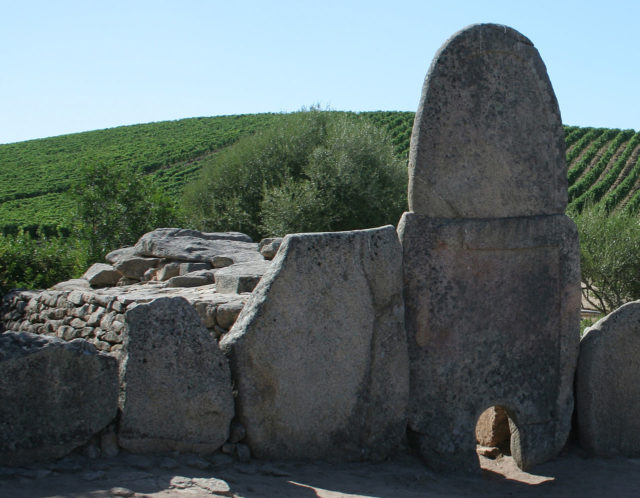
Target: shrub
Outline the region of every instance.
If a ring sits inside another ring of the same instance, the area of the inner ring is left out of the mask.
[[[640,221],[638,217],[617,211],[608,214],[604,206],[586,207],[581,214],[574,215],[580,238],[580,253],[582,280],[586,287],[585,296],[598,311],[607,314],[629,301],[640,299]]]
[[[393,148],[383,131],[370,124],[343,117],[328,124],[325,142],[313,150],[302,170],[300,178],[266,190],[261,204],[262,224],[265,232],[274,235],[307,231],[335,231],[374,227],[386,224],[396,224],[406,207],[407,172],[405,164],[394,156]]]
[[[356,229],[397,222],[406,204],[406,167],[393,153],[393,147],[384,132],[357,116],[312,110],[287,115],[274,126],[240,140],[214,157],[213,161],[203,167],[200,179],[185,188],[185,204],[191,223],[205,230],[241,230],[255,238],[294,232]]]
[[[68,279],[81,273],[85,265],[84,248],[80,245],[60,236],[46,237],[42,235],[34,237],[30,233],[20,230],[17,234],[9,235],[0,235],[0,295],[13,288],[27,288],[34,289],[50,287],[56,283]]]
[[[84,166],[80,179],[70,191],[76,206],[74,218],[74,230],[78,239],[86,243],[88,263],[100,260],[111,250],[125,246],[134,244],[141,235],[156,228],[176,225],[179,221],[178,213],[172,201],[157,187],[153,184],[151,179],[139,172],[132,171],[123,166],[104,167],[100,165]]]

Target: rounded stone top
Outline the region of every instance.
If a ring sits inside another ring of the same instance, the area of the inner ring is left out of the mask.
[[[453,35],[437,52],[425,80],[412,134],[409,158],[409,208],[418,214],[446,218],[493,218],[564,213],[567,202],[567,188],[564,135],[558,104],[541,57],[529,39],[511,28],[494,24],[476,24],[468,27]]]

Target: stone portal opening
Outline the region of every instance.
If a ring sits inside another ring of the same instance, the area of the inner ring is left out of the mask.
[[[503,455],[511,455],[510,441],[511,437],[510,420],[506,409],[501,406],[491,406],[482,413],[479,417],[476,425],[475,432],[477,445],[476,450],[478,455],[493,459]]]

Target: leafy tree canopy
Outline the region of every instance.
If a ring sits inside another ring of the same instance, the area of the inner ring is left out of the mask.
[[[582,280],[586,287],[583,291],[584,295],[597,310],[605,314],[613,311],[627,302],[640,299],[640,253],[639,249],[640,233],[640,218],[625,211],[614,211],[608,214],[604,206],[597,206],[585,208],[580,214],[573,215],[579,231]]]
[[[274,126],[244,138],[215,156],[211,162],[203,167],[200,178],[185,189],[185,207],[192,223],[203,230],[240,230],[256,238],[271,235],[310,231],[333,231],[366,228],[387,224],[395,224],[406,207],[407,164],[394,155],[393,146],[384,131],[356,115],[311,110],[288,115]]]
[[[172,201],[155,185],[149,177],[121,166],[104,167],[97,164],[84,166],[80,179],[73,187],[70,193],[73,197],[76,208],[74,226],[77,237],[87,245],[88,262],[94,262],[103,259],[108,252],[114,249],[134,244],[141,235],[158,227],[173,226],[179,223],[179,217]]]

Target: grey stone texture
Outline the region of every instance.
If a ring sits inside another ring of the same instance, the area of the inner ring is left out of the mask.
[[[507,412],[502,407],[492,406],[483,412],[480,416],[477,423],[475,432],[476,436],[476,440],[479,445],[486,447],[497,447],[503,449],[509,449],[511,436]]]
[[[216,271],[215,276],[216,290],[221,293],[233,293],[252,292],[262,277],[268,270],[271,265],[271,261],[263,260],[234,264]]]
[[[189,262],[200,262],[213,263],[214,258],[222,256],[229,258],[234,262],[260,260],[264,259],[258,251],[258,243],[252,243],[250,237],[238,232],[208,233],[192,230],[173,228],[160,228],[146,234],[141,237],[135,245],[135,253],[140,256],[166,258],[174,260]]]
[[[213,271],[207,270],[199,270],[187,274],[175,276],[169,279],[166,283],[166,287],[195,287],[209,285],[214,283],[214,275]]]
[[[127,278],[140,280],[144,275],[146,271],[157,266],[162,260],[159,258],[146,258],[134,256],[126,258],[121,258],[114,264],[114,268]]]
[[[502,405],[519,429],[512,434],[511,451],[520,468],[528,468],[553,456],[563,447],[569,432],[573,407],[573,380],[577,358],[580,302],[580,279],[577,234],[573,222],[563,215],[486,220],[436,219],[405,212],[398,228],[404,252],[404,264],[406,323],[411,365],[411,387],[409,425],[423,458],[433,467],[477,469],[474,428],[481,413],[490,406]]]
[[[115,286],[122,276],[123,275],[112,266],[104,263],[95,263],[87,270],[83,276],[84,279],[87,280],[92,287]]]
[[[402,251],[393,226],[383,228],[339,233],[294,234],[286,236],[270,270],[262,278],[230,332],[221,339],[221,347],[230,357],[234,381],[237,388],[237,417],[246,429],[245,442],[256,457],[278,459],[319,459],[339,461],[383,458],[396,448],[405,432],[408,395],[408,364],[402,293]]]
[[[219,349],[215,337],[203,326],[197,313],[185,298],[159,298],[149,303],[129,307],[125,321],[127,330],[120,369],[120,404],[121,414],[118,430],[118,439],[120,446],[134,453],[175,451],[205,454],[214,452],[228,439],[230,422],[235,414],[228,361]]]
[[[83,278],[78,279],[72,279],[55,284],[51,289],[58,290],[72,290],[82,288],[88,290],[92,289],[89,282]]]
[[[137,257],[135,253],[135,247],[123,247],[118,249],[117,249],[110,252],[105,256],[105,260],[112,265],[116,264],[120,261],[125,259],[129,259],[133,257]]]
[[[558,105],[543,62],[531,41],[513,29],[501,25],[482,24],[469,27],[453,35],[437,52],[426,77],[419,106],[414,123],[409,156],[409,210],[419,214],[434,217],[457,218],[490,218],[563,213],[567,202],[567,186],[564,138]]]
[[[68,343],[56,338],[26,333],[7,332],[0,335],[0,465],[22,465],[61,457],[87,442],[115,418],[118,404],[118,370],[116,358],[95,351],[95,347],[82,339],[77,339]]]
[[[409,433],[422,458],[432,467],[448,470],[478,470],[475,433],[477,419],[490,405],[503,407],[511,421],[511,453],[522,470],[553,457],[563,446],[569,434],[573,404],[573,383],[578,351],[580,287],[578,238],[574,223],[563,214],[566,207],[567,189],[563,131],[557,103],[542,60],[530,41],[506,25],[472,25],[452,36],[437,53],[427,75],[411,139],[409,173],[409,207],[414,212],[404,214],[398,227],[404,255],[404,292],[411,375]]]
[[[282,237],[272,237],[270,238],[266,238],[261,240],[259,244],[259,250],[263,257],[268,260],[272,260],[275,256],[282,242]]]
[[[180,263],[175,262],[169,263],[165,265],[159,269],[156,275],[156,279],[159,281],[165,281],[180,275]]]
[[[602,319],[586,331],[580,343],[580,351],[576,379],[576,395],[578,432],[581,445],[595,454],[608,457],[613,456],[640,457],[640,300],[626,304]]]

